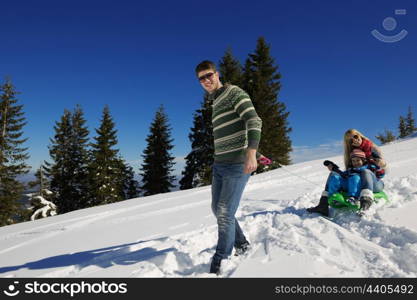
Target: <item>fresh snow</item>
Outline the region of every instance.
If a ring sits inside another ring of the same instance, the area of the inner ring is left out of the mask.
[[[222,263],[222,277],[417,277],[417,138],[410,139],[384,146],[382,150],[389,164],[389,168],[385,180],[385,190],[391,200],[387,204],[380,202],[371,208],[372,213],[360,218],[353,213],[332,210],[333,220],[306,213],[305,208],[316,205],[322,191],[329,172],[322,164],[323,159],[300,163],[251,177],[242,199],[237,217],[251,244],[249,254],[242,256],[233,256]],[[207,273],[217,240],[217,225],[210,208],[210,186],[196,189],[138,198],[0,228],[0,277],[217,277]],[[342,166],[342,156],[326,158]]]

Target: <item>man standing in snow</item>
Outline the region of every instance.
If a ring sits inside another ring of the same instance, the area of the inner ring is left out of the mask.
[[[204,61],[196,66],[196,74],[201,85],[213,101],[212,121],[214,140],[214,158],[212,188],[212,210],[217,219],[218,229],[218,241],[215,253],[211,261],[210,273],[219,274],[222,259],[230,256],[234,246],[237,254],[243,254],[248,248],[249,244],[235,216],[243,191],[251,173],[257,169],[257,150],[261,135],[262,121],[258,116],[247,93],[237,86],[228,84],[222,85],[214,63],[210,61]]]

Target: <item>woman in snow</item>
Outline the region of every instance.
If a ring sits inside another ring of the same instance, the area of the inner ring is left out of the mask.
[[[385,169],[387,166],[386,162],[383,158],[380,149],[375,144],[356,129],[350,129],[344,133],[344,160],[346,168],[349,161],[347,154],[350,153],[354,149],[361,149],[365,154],[368,164],[374,167],[366,169],[361,172],[361,180],[362,184],[360,196],[361,207],[362,211],[368,209],[374,200],[374,192],[379,192],[380,180],[385,176]]]
[[[355,129],[348,129],[344,135],[344,161],[346,169],[352,168],[351,159],[351,152],[356,149],[363,151],[369,167],[367,168],[363,168],[360,173],[361,191],[359,196],[360,206],[361,210],[368,210],[374,199],[374,192],[378,192],[382,191],[383,183],[381,180],[385,173],[386,163],[382,156],[381,152],[377,146],[369,139]],[[328,216],[328,200],[329,194],[328,190],[329,186],[329,179],[336,173],[332,172],[329,177],[326,183],[326,187],[320,199],[319,205],[307,209],[308,212],[316,212]],[[335,171],[333,165],[328,165],[329,171]]]
[[[365,154],[368,161],[374,164],[380,168],[379,172],[382,176],[384,170],[387,166],[385,161],[382,157],[382,154],[379,148],[368,138],[355,129],[350,129],[345,132],[344,139],[344,161],[346,169],[350,163],[350,159],[349,155],[353,149],[361,149]]]

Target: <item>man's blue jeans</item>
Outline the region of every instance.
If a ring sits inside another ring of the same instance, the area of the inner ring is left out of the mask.
[[[244,174],[244,164],[239,164],[214,163],[213,168],[212,193],[212,210],[217,219],[218,229],[218,242],[214,259],[224,259],[231,255],[234,246],[238,247],[247,242],[247,241],[235,217],[235,214],[238,208],[243,191],[250,176],[250,174]]]

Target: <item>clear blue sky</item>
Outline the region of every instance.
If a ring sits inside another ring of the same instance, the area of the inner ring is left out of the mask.
[[[36,168],[42,160],[49,159],[48,149],[49,139],[54,135],[53,126],[67,108],[71,110],[78,104],[82,105],[92,136],[98,126],[103,107],[108,104],[117,126],[120,151],[137,171],[150,124],[159,105],[164,104],[170,121],[175,147],[172,155],[183,158],[190,150],[188,138],[194,112],[201,104],[203,92],[194,75],[195,65],[205,58],[219,62],[228,46],[242,63],[255,48],[258,37],[265,36],[282,76],[282,89],[279,99],[284,102],[291,113],[289,120],[292,129],[291,138],[295,147],[294,160],[299,161],[313,158],[325,153],[342,153],[340,141],[345,130],[352,127],[358,129],[371,138],[386,128],[396,131],[399,115],[405,115],[410,104],[417,113],[417,1],[362,1],[358,0],[346,1],[174,1],[24,1],[3,1],[0,10],[0,77],[11,76],[13,82],[20,92],[19,99],[24,108],[28,123],[24,130],[31,157],[29,163]],[[389,37],[398,34],[404,29],[409,33],[404,39],[395,43],[385,43],[375,38],[370,32],[375,29]],[[405,9],[407,14],[395,14],[395,9]]]

